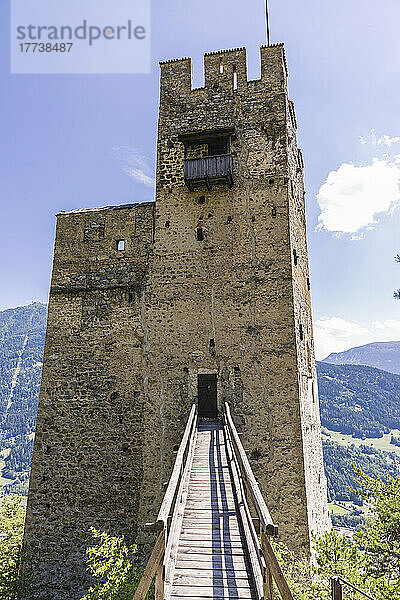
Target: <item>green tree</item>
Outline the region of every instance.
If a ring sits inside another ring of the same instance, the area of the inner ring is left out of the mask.
[[[19,571],[25,516],[25,511],[22,506],[20,496],[4,496],[0,490],[0,600],[13,600],[15,597],[19,588]]]
[[[91,587],[88,592],[81,600],[132,600],[144,568],[142,562],[138,557],[136,545],[127,546],[123,537],[113,537],[104,532],[100,532],[93,528],[91,528],[92,535],[96,542],[94,546],[87,548],[87,569],[98,582]],[[147,596],[148,600],[154,599],[154,591],[152,588]]]
[[[22,496],[14,495],[5,495],[0,487],[0,600],[15,600],[22,597],[26,600],[46,600],[47,596],[35,560],[23,551],[22,543],[24,530],[25,516],[25,510],[22,504]],[[23,565],[23,577],[22,579],[20,566]]]
[[[400,599],[400,478],[389,477],[387,482],[367,476],[360,469],[356,469],[358,477],[357,482],[360,487],[360,495],[369,503],[373,516],[367,520],[363,529],[356,534],[355,542],[363,548],[366,560],[365,565],[365,571],[375,582],[376,588],[383,598]]]

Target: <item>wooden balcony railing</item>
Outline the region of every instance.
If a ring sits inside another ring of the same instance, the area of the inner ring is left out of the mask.
[[[231,154],[223,154],[225,155],[207,156],[202,158],[190,159],[185,159],[184,164],[184,179],[186,184],[190,191],[197,187],[205,185],[209,190],[214,185],[222,183],[228,184],[229,186],[233,186],[233,160]]]

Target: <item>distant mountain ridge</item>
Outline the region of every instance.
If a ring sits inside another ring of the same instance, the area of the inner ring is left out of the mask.
[[[389,342],[376,342],[357,347],[338,353],[332,353],[321,362],[338,365],[346,364],[370,366],[396,374],[400,374],[400,341],[393,341]]]

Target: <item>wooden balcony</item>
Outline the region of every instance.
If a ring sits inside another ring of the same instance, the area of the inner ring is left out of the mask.
[[[197,187],[206,186],[210,190],[213,185],[222,184],[233,185],[233,160],[231,154],[223,154],[225,155],[207,156],[202,158],[190,159],[185,159],[184,164],[184,181],[191,192]]]

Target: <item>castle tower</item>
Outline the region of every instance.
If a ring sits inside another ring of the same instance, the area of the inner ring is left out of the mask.
[[[89,526],[142,543],[148,541],[143,525],[156,517],[192,401],[197,401],[201,417],[218,417],[224,401],[228,401],[274,521],[279,525],[281,538],[298,551],[310,551],[310,531],[321,532],[329,526],[322,452],[312,326],[305,221],[302,156],[296,145],[296,120],[293,105],[288,99],[286,66],[283,45],[261,48],[261,79],[248,82],[245,48],[205,55],[205,87],[193,90],[191,59],[162,62],[158,147],[156,202],[58,214],[46,347],[30,486],[25,541],[41,556],[50,588],[59,600],[78,598],[84,586],[83,550],[90,543]]]

